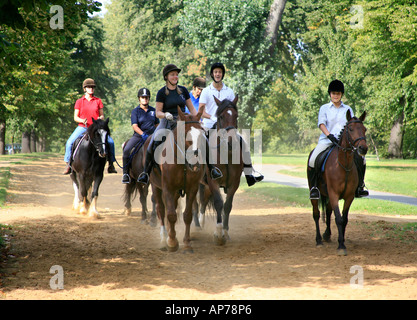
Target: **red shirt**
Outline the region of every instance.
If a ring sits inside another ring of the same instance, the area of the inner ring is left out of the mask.
[[[87,100],[85,96],[83,96],[83,97],[77,100],[75,104],[74,109],[79,109],[79,114],[78,116],[83,119],[87,119],[87,127],[89,127],[93,122],[92,123],[92,119],[93,117],[96,121],[98,119],[99,115],[99,110],[103,108],[104,107],[102,102],[101,99],[93,96],[91,100],[89,101]],[[85,127],[84,124],[80,123],[79,122],[79,126]]]

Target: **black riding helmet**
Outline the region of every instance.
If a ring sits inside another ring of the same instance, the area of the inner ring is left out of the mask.
[[[215,81],[213,75],[213,70],[217,68],[223,69],[222,70],[222,81],[225,75],[225,68],[223,64],[219,62],[217,62],[215,63],[211,66],[210,73],[210,75],[213,80],[214,81]]]
[[[138,94],[137,96],[139,97],[146,96],[150,98],[150,91],[146,88],[141,88],[140,90],[139,88]]]
[[[342,92],[340,93],[344,94],[344,85],[341,81],[336,79],[336,80],[331,81],[328,87],[328,93],[330,96],[330,92]]]

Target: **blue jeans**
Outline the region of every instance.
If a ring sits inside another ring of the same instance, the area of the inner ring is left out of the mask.
[[[66,146],[64,160],[67,164],[70,161],[71,153],[72,146],[76,139],[84,134],[87,130],[87,128],[79,126],[77,126],[77,127],[73,132],[69,138],[66,143]],[[109,136],[108,137],[107,141],[109,144],[111,155],[112,157],[111,162],[115,162],[115,148],[113,139]]]

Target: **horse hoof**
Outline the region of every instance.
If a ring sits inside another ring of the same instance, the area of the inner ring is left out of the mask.
[[[145,225],[149,224],[148,223],[147,219],[141,219],[140,224]]]
[[[149,225],[152,227],[156,227],[157,225],[157,221],[152,219],[149,221]]]
[[[167,244],[166,242],[167,246],[166,247],[169,252],[176,252],[178,250],[179,246],[179,244],[177,240],[176,239],[174,240],[167,239]]]
[[[187,246],[189,247],[185,247],[183,250],[183,253],[186,254],[193,254],[194,252],[193,248],[191,246]]]
[[[214,243],[219,246],[225,245],[226,243],[226,238],[223,236],[219,237],[219,236],[215,234],[214,237]]]
[[[347,250],[345,249],[338,249],[337,254],[340,256],[346,256],[347,254]]]
[[[318,243],[320,244],[316,244],[316,248],[323,248],[324,247],[323,243]]]
[[[126,216],[131,216],[131,209],[129,208],[130,209],[126,208],[125,208],[124,212]]]

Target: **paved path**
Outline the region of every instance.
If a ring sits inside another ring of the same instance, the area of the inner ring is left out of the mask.
[[[308,188],[307,178],[300,178],[278,173],[279,170],[287,170],[293,168],[289,166],[281,165],[263,164],[261,170],[258,170],[265,176],[264,181],[266,182],[270,182],[289,186],[293,187],[304,188]],[[370,195],[369,198],[374,199],[392,201],[403,203],[405,204],[417,206],[417,198],[413,197],[371,190],[369,190]]]

